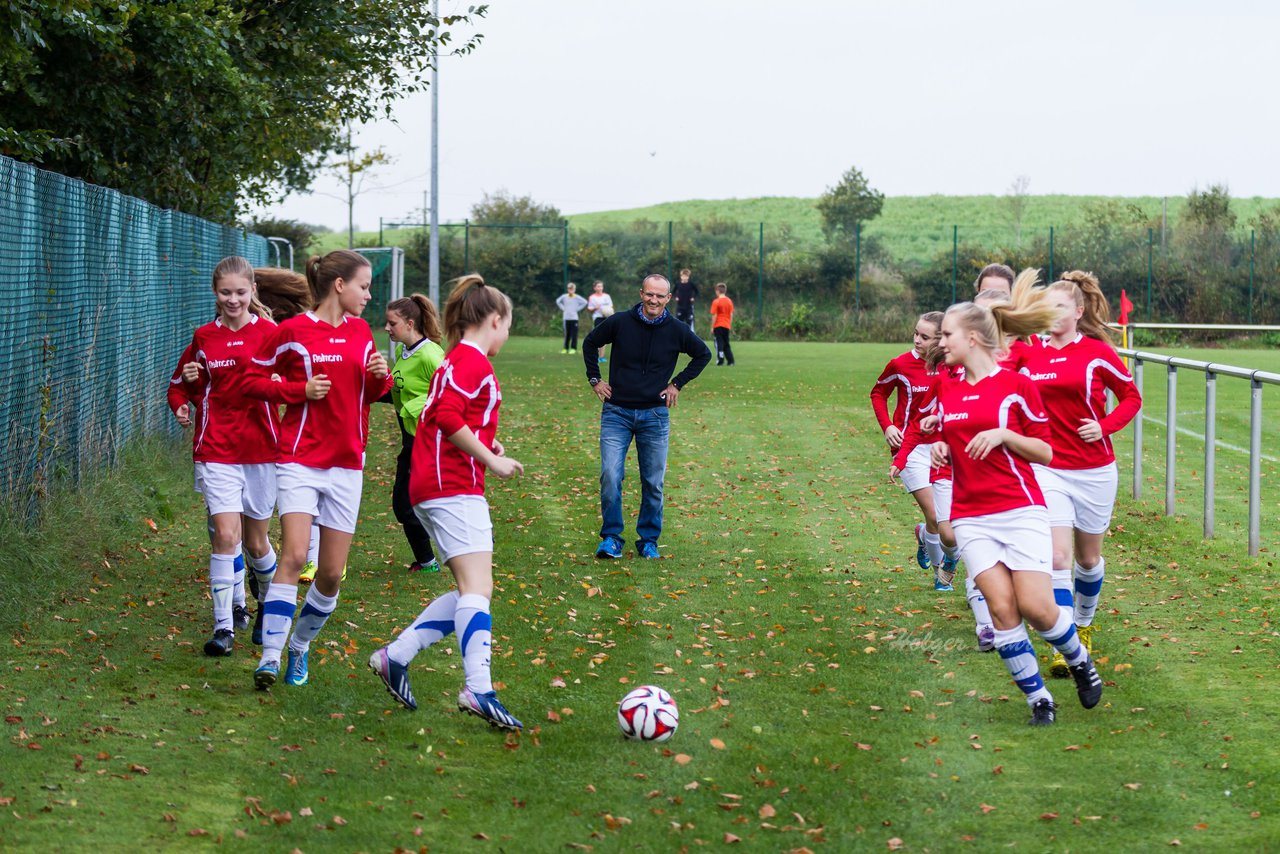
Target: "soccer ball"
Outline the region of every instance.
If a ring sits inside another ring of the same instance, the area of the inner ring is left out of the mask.
[[[623,735],[629,739],[654,742],[665,742],[676,732],[679,720],[678,708],[669,693],[660,687],[650,685],[639,687],[631,691],[619,703],[618,722]]]

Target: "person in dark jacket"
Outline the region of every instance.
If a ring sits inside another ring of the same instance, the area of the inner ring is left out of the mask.
[[[619,311],[591,330],[581,346],[588,380],[602,404],[600,437],[602,537],[596,551],[597,559],[621,558],[623,523],[621,496],[627,452],[634,438],[641,480],[641,503],[637,525],[636,553],[645,558],[659,558],[658,540],[662,530],[664,481],[669,437],[669,409],[675,406],[681,389],[702,372],[712,358],[708,348],[687,325],[676,320],[667,309],[672,293],[671,284],[663,275],[651,274],[642,281],[641,302],[626,311]],[[612,344],[608,381],[602,380],[597,356],[601,347]],[[690,356],[690,361],[678,375],[675,371],[680,353]]]

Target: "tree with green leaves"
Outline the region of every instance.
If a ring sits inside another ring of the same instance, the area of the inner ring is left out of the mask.
[[[471,218],[474,222],[482,224],[529,224],[559,225],[564,218],[556,207],[539,203],[529,196],[516,196],[503,189],[491,194],[485,193],[481,201],[472,206]]]
[[[880,214],[884,200],[884,194],[872,188],[859,169],[852,167],[844,173],[836,186],[827,188],[818,200],[816,206],[822,218],[824,234],[830,243],[852,242],[859,227]]]
[[[0,153],[208,218],[230,222],[250,202],[269,203],[288,192],[305,191],[330,154],[343,150],[346,124],[390,115],[395,100],[426,88],[437,53],[466,54],[479,46],[479,33],[455,41],[455,33],[486,14],[487,6],[470,6],[465,14],[435,17],[431,0],[294,0],[284,3],[268,0],[12,0],[0,4],[0,94]]]

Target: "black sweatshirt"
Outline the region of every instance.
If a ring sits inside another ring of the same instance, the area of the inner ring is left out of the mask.
[[[608,402],[624,408],[645,409],[665,405],[661,395],[670,381],[679,390],[700,374],[710,361],[711,353],[705,343],[686,325],[677,321],[668,310],[655,324],[640,318],[641,304],[626,311],[615,313],[589,332],[581,346],[588,379],[600,379],[598,352],[604,345],[612,345],[608,363],[612,397]],[[692,359],[678,375],[673,376],[681,352]]]

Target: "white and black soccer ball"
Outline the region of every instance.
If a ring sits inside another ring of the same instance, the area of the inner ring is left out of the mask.
[[[665,742],[675,733],[679,722],[679,713],[676,703],[668,692],[657,686],[648,685],[635,688],[620,701],[618,709],[618,722],[623,735],[629,739],[651,742]]]

